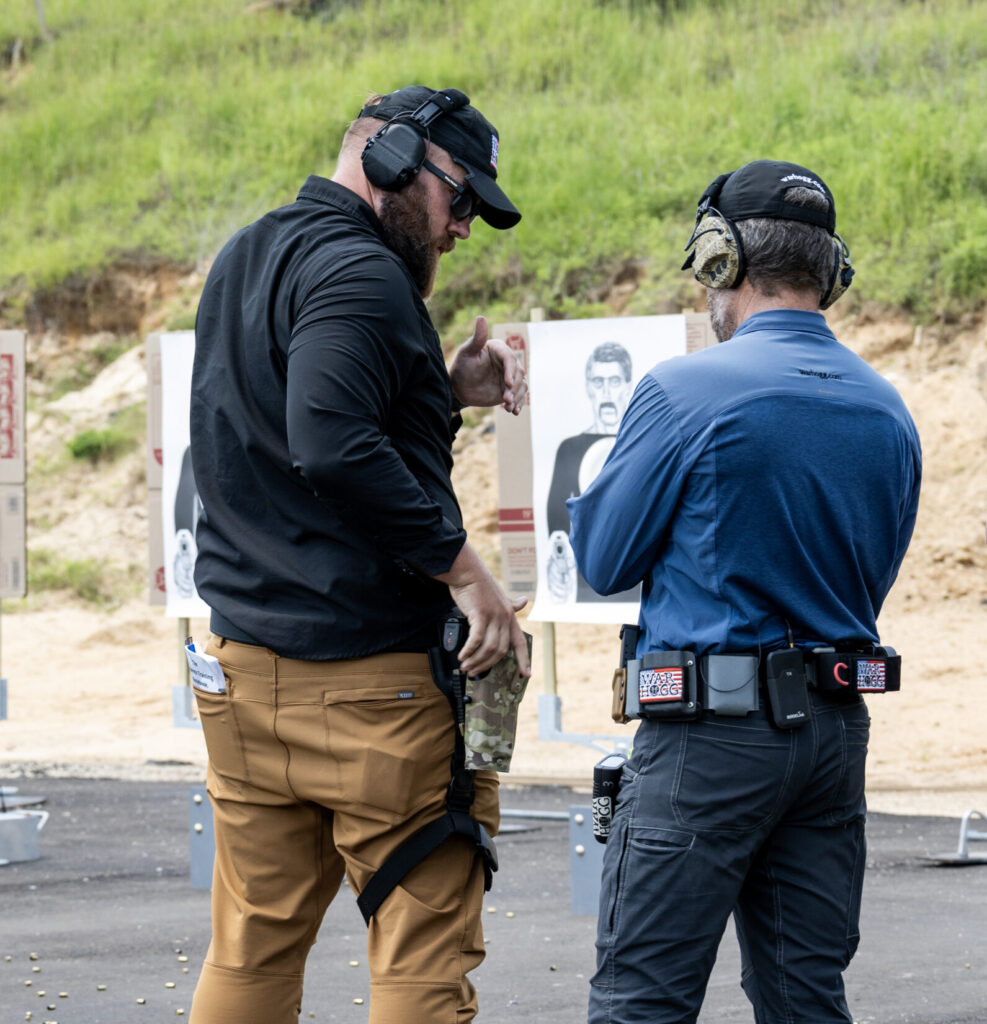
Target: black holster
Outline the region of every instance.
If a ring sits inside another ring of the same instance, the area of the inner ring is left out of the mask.
[[[464,685],[466,675],[459,670],[458,655],[468,632],[468,625],[464,616],[456,615],[445,620],[441,645],[429,649],[428,658],[433,679],[450,704],[454,725],[455,747],[451,762],[451,780],[447,790],[445,814],[424,826],[397,847],[375,873],[357,898],[357,903],[367,925],[384,900],[409,872],[450,837],[459,835],[471,840],[482,858],[486,891],[491,890],[493,873],[498,869],[496,845],[484,827],[469,814],[475,795],[474,772],[465,767],[465,746],[463,732],[465,717]]]

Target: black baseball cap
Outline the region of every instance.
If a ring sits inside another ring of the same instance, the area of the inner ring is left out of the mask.
[[[809,223],[825,228],[832,235],[835,230],[835,204],[831,192],[818,175],[803,166],[786,162],[767,160],[759,160],[747,164],[735,171],[718,177],[707,189],[699,203],[716,209],[725,217],[732,221],[761,217],[787,219]],[[803,187],[818,191],[827,199],[828,209],[823,211],[787,202],[784,197],[786,191],[793,187]]]
[[[714,211],[731,222],[754,218],[773,218],[800,221],[824,228],[832,236],[835,231],[835,204],[831,192],[819,176],[803,166],[783,161],[759,160],[747,164],[735,171],[719,175],[707,188],[700,199],[697,209],[696,220],[697,227],[686,246],[690,248],[694,242],[699,223],[703,216]],[[803,187],[816,190],[826,198],[828,206],[826,212],[785,201],[785,192],[792,187]],[[692,266],[696,256],[694,248],[688,255],[681,269],[686,270]]]
[[[509,229],[521,220],[521,214],[496,182],[499,151],[499,135],[495,127],[464,97],[467,103],[440,115],[423,129],[416,121],[401,117],[414,113],[432,98],[437,91],[424,86],[408,86],[385,95],[377,104],[366,106],[360,111],[359,117],[371,117],[384,121],[400,118],[447,152],[459,164],[466,168],[470,175],[468,183],[480,199],[479,216],[494,228]],[[440,90],[447,95],[463,96],[456,90]]]

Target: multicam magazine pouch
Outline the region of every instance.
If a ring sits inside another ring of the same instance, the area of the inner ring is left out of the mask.
[[[465,719],[464,734],[467,768],[509,772],[516,732],[518,707],[526,689],[527,680],[519,671],[516,656],[512,650],[480,678],[469,678],[466,685],[466,692],[469,699],[465,706]],[[532,644],[532,635],[525,634],[530,659]]]

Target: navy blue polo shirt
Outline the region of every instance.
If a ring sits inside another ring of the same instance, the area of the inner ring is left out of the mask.
[[[839,641],[877,642],[877,614],[896,576],[913,530],[919,497],[922,455],[915,425],[894,386],[834,338],[821,313],[775,309],[751,316],[725,344],[658,364],[640,382],[622,421],[615,445],[599,475],[581,496],[570,500],[571,542],[581,574],[601,594],[616,593],[643,581],[640,650],[690,649],[700,653],[771,649],[784,645],[789,624],[799,647]]]

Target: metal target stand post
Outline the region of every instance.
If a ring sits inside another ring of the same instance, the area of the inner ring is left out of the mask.
[[[970,843],[975,841],[987,842],[987,831],[979,831],[971,828],[971,821],[975,818],[987,823],[987,816],[974,808],[966,812],[961,821],[957,852],[953,854],[945,854],[925,858],[931,866],[950,867],[958,867],[980,865],[987,865],[987,849],[973,854],[970,851]]]

